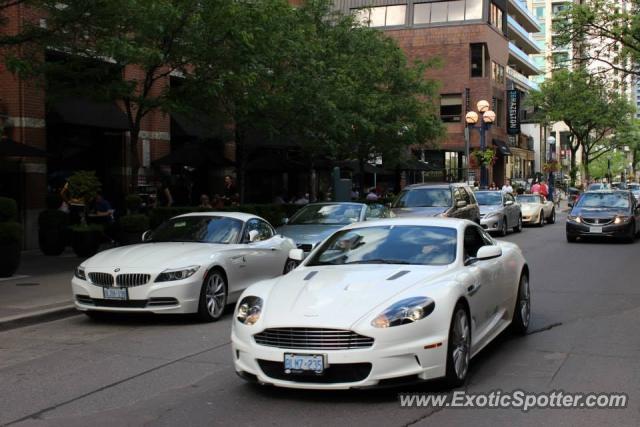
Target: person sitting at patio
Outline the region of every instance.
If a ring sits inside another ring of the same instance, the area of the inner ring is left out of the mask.
[[[205,194],[202,194],[200,197],[200,203],[199,208],[204,209],[212,209],[213,207],[210,202],[209,196]]]
[[[366,196],[366,200],[369,201],[377,201],[379,197],[376,193],[374,187],[372,187]]]
[[[105,199],[101,193],[98,193],[95,198],[95,215],[98,217],[109,217],[109,221],[113,221],[113,215],[114,211],[110,203]]]

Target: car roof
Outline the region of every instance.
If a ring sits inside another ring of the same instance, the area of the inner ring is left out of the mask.
[[[403,225],[414,226],[428,226],[452,228],[461,231],[465,226],[473,224],[477,225],[473,222],[465,219],[447,218],[423,217],[401,217],[399,218],[393,218],[373,220],[348,225],[342,228],[344,229],[365,228],[375,226],[383,226],[394,225],[399,226]]]
[[[188,217],[199,216],[208,216],[225,217],[240,220],[245,222],[253,218],[264,219],[256,215],[240,212],[213,211],[206,211],[202,212],[195,212],[179,215],[174,218]]]

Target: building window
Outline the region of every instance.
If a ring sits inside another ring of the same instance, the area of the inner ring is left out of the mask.
[[[456,152],[445,152],[445,166],[446,180],[449,182],[454,182],[460,179],[462,176],[463,169],[466,167],[463,154]],[[465,197],[465,194],[462,195]]]
[[[492,62],[492,79],[498,83],[504,83],[504,75],[505,71],[504,66],[501,65],[493,61]]]
[[[490,8],[490,12],[489,23],[501,32],[503,32],[503,12],[498,6],[493,3],[492,2]]]
[[[471,68],[470,71],[471,77],[486,77],[485,71],[487,58],[486,57],[486,48],[485,44],[470,44],[470,64]]]
[[[535,17],[539,20],[544,20],[545,18],[545,7],[543,6],[539,6],[541,7],[534,7],[534,11]]]
[[[546,60],[545,56],[541,55],[535,55],[533,56],[532,57],[533,63],[534,63],[536,67],[542,71],[544,71],[546,66]]]
[[[562,52],[558,53],[553,53],[552,56],[552,60],[554,68],[563,67],[567,67],[569,64],[569,54],[566,52]]]
[[[446,94],[441,96],[440,107],[440,117],[443,122],[460,122],[462,114],[462,94]]]
[[[504,125],[505,117],[504,100],[502,99],[496,99],[496,111],[495,109],[496,117],[496,123],[495,123],[497,127],[501,127]]]
[[[539,34],[541,35],[545,35],[546,33],[546,24],[544,23],[539,23],[540,30]]]
[[[552,14],[554,18],[558,16],[557,15],[564,11],[568,9],[569,5],[567,4],[553,4],[552,7]]]
[[[457,22],[467,20],[473,20],[482,19],[482,0],[457,0],[451,1],[424,3],[418,3],[414,4],[414,12],[413,23],[417,25],[423,24],[449,22]]]
[[[352,11],[355,15],[357,20],[363,25],[373,27],[384,27],[405,25],[406,9],[406,5],[395,5],[391,6],[387,6],[353,9]]]

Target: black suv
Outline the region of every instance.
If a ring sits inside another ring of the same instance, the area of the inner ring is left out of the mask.
[[[424,184],[416,184],[405,187],[392,204],[392,212],[396,217],[409,216],[434,216],[467,219],[480,224],[480,210],[474,194],[469,186],[462,183],[440,184]]]

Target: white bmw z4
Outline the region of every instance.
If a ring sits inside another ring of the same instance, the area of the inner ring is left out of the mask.
[[[75,271],[71,284],[76,308],[92,316],[100,312],[196,313],[204,321],[219,320],[227,303],[234,303],[242,291],[254,282],[278,276],[295,268],[297,262],[288,258],[290,250],[296,247],[292,240],[277,234],[269,223],[260,217],[243,213],[221,212],[201,212],[174,217],[151,232],[147,232],[143,243],[106,250],[84,261]]]
[[[336,232],[321,244],[294,270],[285,276],[256,283],[244,291],[236,306],[232,327],[232,349],[236,372],[245,379],[263,384],[302,389],[342,389],[386,386],[445,377],[451,387],[459,386],[466,380],[471,358],[509,326],[517,333],[525,334],[530,320],[529,269],[519,248],[514,244],[495,240],[476,224],[466,220],[430,218],[386,219],[350,225]],[[297,249],[291,251],[290,258],[299,260],[303,254]]]

